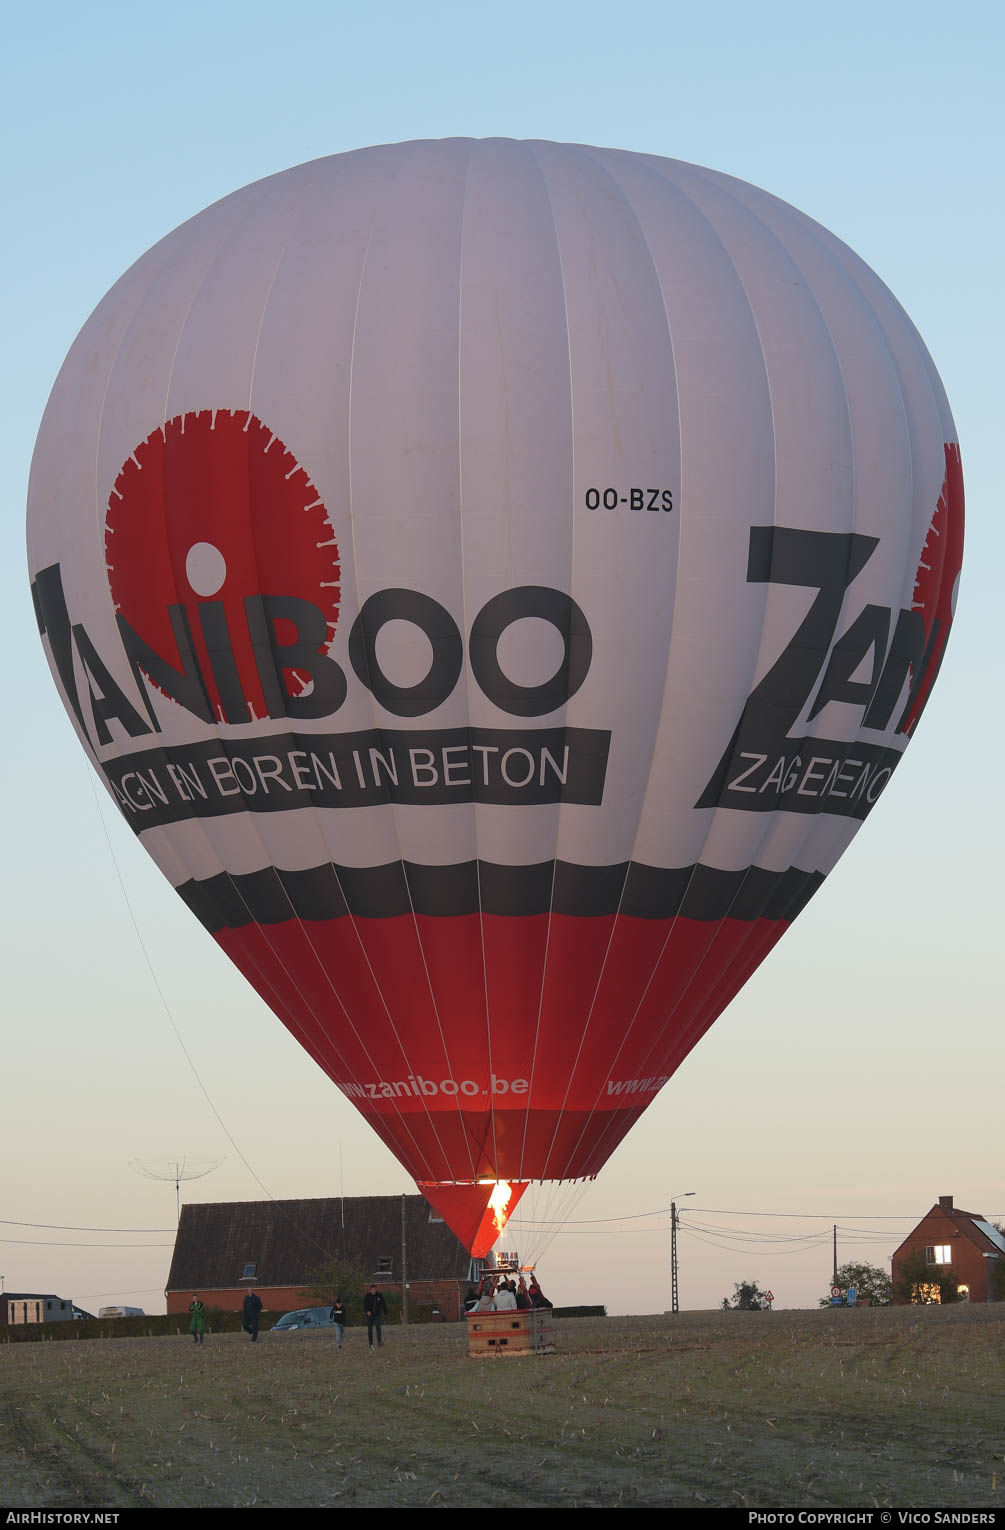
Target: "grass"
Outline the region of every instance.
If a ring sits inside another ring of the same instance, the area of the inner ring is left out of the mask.
[[[186,1336],[11,1345],[0,1348],[0,1497],[8,1507],[243,1506],[540,1506],[981,1507],[1005,1503],[1001,1390],[1005,1305],[776,1313],[684,1313],[675,1317],[567,1319],[557,1323],[558,1354],[520,1359],[468,1360],[462,1325],[385,1329],[384,1349],[369,1354],[363,1329],[351,1328],[341,1353],[331,1333],[245,1336],[220,1333],[197,1349]]]

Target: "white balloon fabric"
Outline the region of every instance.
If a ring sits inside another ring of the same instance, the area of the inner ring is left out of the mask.
[[[642,154],[542,142],[447,140],[370,148],[309,163],[237,191],[167,236],[122,276],[82,329],[55,384],[38,438],[29,494],[29,558],[40,629],[64,704],[119,807],[167,877],[263,996],[474,1247],[484,1245],[485,1182],[592,1176],[826,876],[886,786],[927,698],[945,646],[962,554],[963,494],[957,434],[940,381],[916,330],[874,272],[820,225],[763,191],[711,170]]]

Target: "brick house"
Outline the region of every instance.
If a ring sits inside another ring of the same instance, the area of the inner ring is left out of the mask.
[[[482,1262],[475,1261],[421,1195],[185,1205],[182,1209],[166,1291],[168,1313],[185,1312],[195,1291],[207,1306],[238,1311],[248,1290],[254,1287],[266,1310],[285,1311],[318,1303],[308,1290],[313,1272],[334,1258],[370,1277],[386,1294],[401,1292],[403,1213],[406,1269],[410,1306],[436,1306],[450,1321],[460,1316],[468,1283],[480,1277]]]
[[[900,1277],[900,1267],[905,1257],[923,1250],[934,1274],[944,1275],[948,1268],[955,1277],[960,1295],[966,1300],[981,1302],[993,1299],[991,1282],[994,1260],[1005,1259],[1005,1237],[990,1223],[979,1214],[954,1208],[953,1196],[942,1196],[905,1239],[892,1256],[892,1276],[895,1287]]]

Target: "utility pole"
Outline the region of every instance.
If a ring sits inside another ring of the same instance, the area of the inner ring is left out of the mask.
[[[678,1272],[677,1247],[677,1229],[679,1220],[676,1205],[676,1199],[671,1199],[671,1312],[675,1314],[679,1312]],[[693,1196],[696,1192],[685,1192],[681,1198],[686,1198]]]
[[[677,1217],[676,1204],[672,1200],[671,1205],[671,1288],[672,1301],[671,1310],[675,1315],[679,1310],[678,1273],[677,1250],[676,1238],[677,1234]]]
[[[406,1197],[403,1193],[401,1212],[401,1260],[402,1282],[402,1325],[409,1325],[409,1306],[407,1268],[406,1202]]]
[[[837,1228],[836,1223],[833,1226],[833,1276],[832,1283],[835,1287],[838,1284]]]

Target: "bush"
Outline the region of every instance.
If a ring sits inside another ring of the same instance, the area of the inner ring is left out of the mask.
[[[183,1313],[153,1315],[112,1319],[94,1319],[27,1325],[8,1325],[6,1329],[0,1329],[5,1343],[128,1338],[189,1334],[190,1317],[187,1311]],[[206,1308],[206,1334],[242,1332],[242,1312],[214,1308]],[[260,1318],[260,1330],[272,1327],[282,1313],[263,1311]]]
[[[895,1271],[896,1278],[893,1285],[894,1296],[900,1301],[919,1305],[948,1304],[958,1302],[957,1276],[951,1265],[939,1265],[927,1262],[924,1248],[918,1248],[899,1261]]]
[[[425,1303],[419,1304],[410,1299],[409,1308],[409,1321],[410,1325],[423,1324],[430,1324],[442,1320],[442,1308],[436,1308],[433,1304]]]
[[[306,1294],[303,1305],[332,1305],[336,1294],[341,1296],[351,1324],[356,1325],[364,1321],[363,1302],[370,1285],[375,1283],[384,1296],[388,1311],[385,1320],[389,1325],[401,1322],[402,1303],[400,1293],[386,1288],[374,1275],[367,1275],[346,1262],[335,1259],[327,1262],[310,1273],[304,1289]],[[410,1321],[424,1321],[412,1316],[414,1303],[410,1305]]]
[[[890,1305],[893,1298],[893,1287],[891,1279],[881,1268],[865,1263],[847,1263],[838,1269],[835,1284],[844,1291],[853,1287],[857,1292],[858,1302],[876,1306]],[[831,1303],[829,1296],[819,1300],[819,1307],[829,1307]]]
[[[721,1310],[760,1311],[768,1308],[767,1294],[752,1280],[735,1284],[733,1301],[724,1297]]]

